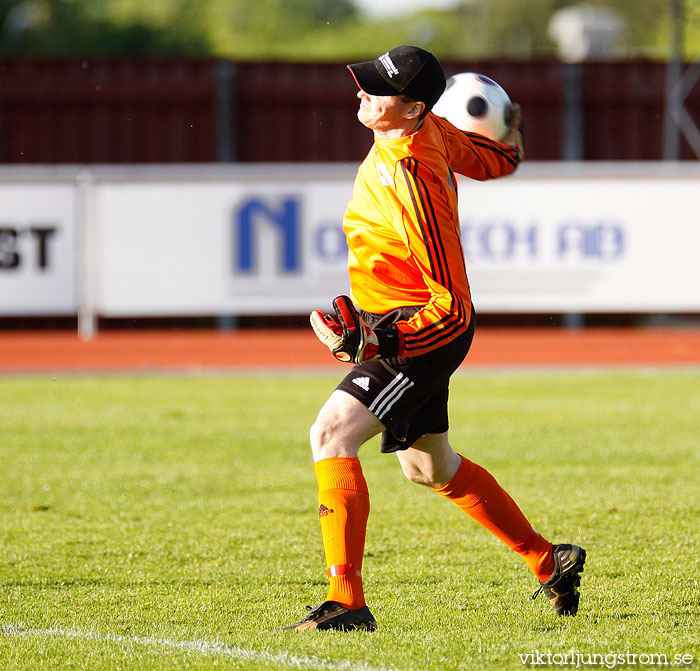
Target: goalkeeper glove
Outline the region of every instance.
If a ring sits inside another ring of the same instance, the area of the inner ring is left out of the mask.
[[[362,318],[350,299],[346,296],[339,296],[332,301],[336,316],[325,313],[318,309],[313,311],[310,316],[311,325],[318,338],[327,346],[338,360],[346,362],[361,363],[374,359],[380,358],[380,348],[377,334]]]

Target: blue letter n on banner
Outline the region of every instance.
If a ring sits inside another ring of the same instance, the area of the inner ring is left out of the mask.
[[[258,252],[256,229],[256,222],[265,222],[272,225],[277,235],[277,249],[278,267],[285,273],[294,273],[299,271],[301,263],[300,252],[300,243],[299,200],[295,198],[287,198],[282,200],[279,207],[275,208],[259,198],[252,198],[243,202],[234,216],[234,235],[235,243],[234,256],[235,270],[240,273],[251,273],[255,271]]]

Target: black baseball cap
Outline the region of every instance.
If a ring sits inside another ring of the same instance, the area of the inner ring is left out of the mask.
[[[402,45],[394,48],[372,61],[351,64],[347,66],[359,87],[370,95],[405,95],[414,100],[425,103],[430,110],[442,94],[446,85],[445,75],[438,61],[430,52],[415,46]]]

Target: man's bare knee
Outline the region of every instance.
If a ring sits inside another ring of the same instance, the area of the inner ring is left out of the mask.
[[[310,441],[315,461],[332,457],[356,457],[362,444],[382,430],[383,426],[367,408],[355,398],[343,392],[336,391],[322,408],[316,420],[310,430]]]
[[[401,465],[405,477],[412,482],[436,489],[444,486],[452,480],[461,462],[461,457],[454,452],[450,446],[446,433],[442,434],[427,434],[418,439],[413,446],[402,452],[397,452],[397,456]]]
[[[329,447],[332,443],[338,439],[339,435],[344,429],[343,421],[339,413],[333,409],[325,409],[324,405],[324,411],[319,414],[310,429],[310,441],[313,452],[321,451]]]
[[[436,480],[434,470],[432,469],[425,468],[418,464],[410,462],[402,462],[401,465],[404,476],[410,481],[414,483],[432,488],[436,488],[442,486],[442,483],[438,483]]]

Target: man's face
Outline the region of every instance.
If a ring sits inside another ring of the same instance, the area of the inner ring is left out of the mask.
[[[403,96],[377,96],[369,94],[360,89],[356,95],[361,101],[357,116],[359,121],[368,128],[377,131],[388,131],[399,127],[406,122],[406,114],[411,110],[413,103],[404,101]]]

